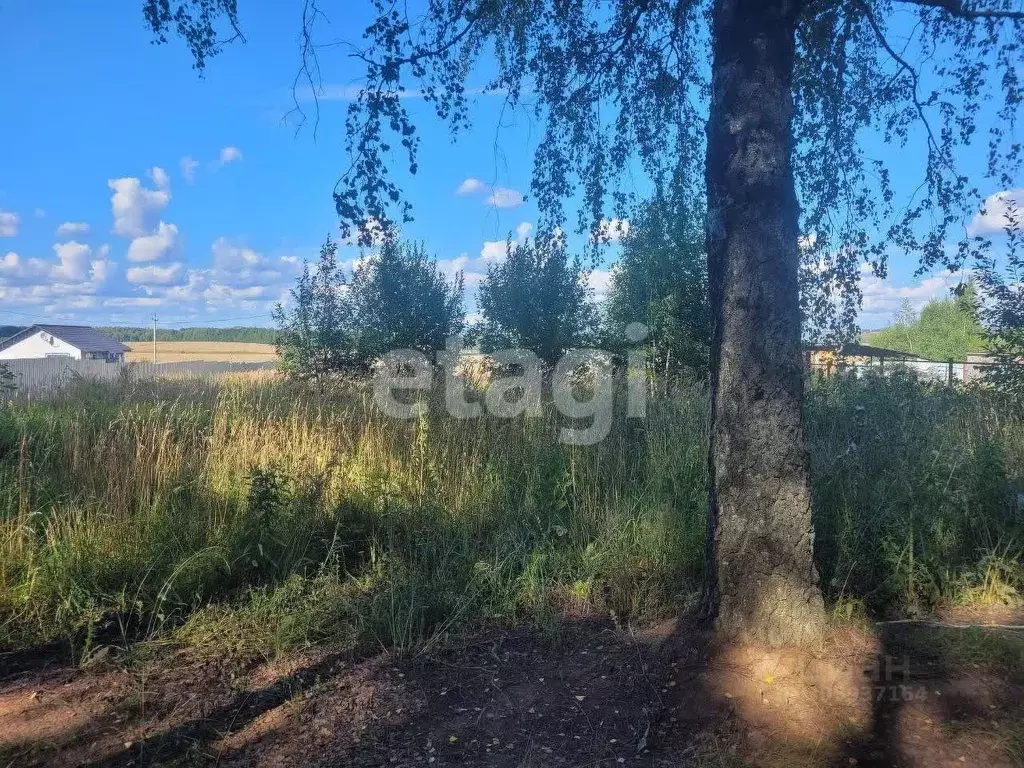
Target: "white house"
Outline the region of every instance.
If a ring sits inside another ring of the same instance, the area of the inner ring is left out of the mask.
[[[80,360],[102,360],[108,362],[122,362],[128,347],[90,327],[85,326],[36,324],[0,342],[0,360],[33,359],[52,357],[62,357]]]

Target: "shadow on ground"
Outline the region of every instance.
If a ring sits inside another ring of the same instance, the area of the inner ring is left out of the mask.
[[[78,670],[52,662],[0,670],[0,765],[129,765],[564,766],[674,766],[981,765],[991,768],[1020,764],[1024,691],[1021,638],[996,631],[947,630],[911,625],[889,626],[877,637],[850,629],[836,629],[823,646],[812,651],[712,645],[707,631],[684,619],[634,633],[593,621],[568,622],[551,631],[493,629],[416,656],[359,658],[344,650],[323,648],[275,662],[246,664],[178,655],[155,664]]]
[[[1000,768],[1024,765],[1024,638],[1019,631],[977,627],[932,626],[926,623],[890,624],[881,628],[881,653],[866,671],[866,690],[872,702],[872,729],[847,742],[846,764],[878,766],[953,766],[972,765]]]

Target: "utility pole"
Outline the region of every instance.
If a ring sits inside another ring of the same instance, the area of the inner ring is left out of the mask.
[[[158,317],[156,313],[152,314],[153,330],[152,342],[153,360],[153,364],[157,363],[157,325]]]

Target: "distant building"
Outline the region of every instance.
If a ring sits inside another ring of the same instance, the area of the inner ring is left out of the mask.
[[[858,369],[876,366],[884,369],[886,362],[903,363],[917,359],[914,355],[890,349],[859,344],[847,343],[838,348],[830,345],[813,345],[804,347],[806,370],[829,376],[840,370]]]
[[[62,357],[80,360],[100,360],[108,362],[123,362],[125,353],[129,348],[120,342],[88,326],[38,324],[29,327],[0,342],[0,360],[31,359]]]
[[[827,377],[842,371],[858,375],[873,368],[878,374],[898,370],[911,370],[921,378],[946,382],[951,386],[955,381],[966,382],[980,381],[984,376],[986,369],[994,363],[994,358],[980,354],[969,354],[966,360],[933,360],[895,350],[861,344],[845,344],[838,348],[826,345],[804,347],[805,367],[808,372]]]

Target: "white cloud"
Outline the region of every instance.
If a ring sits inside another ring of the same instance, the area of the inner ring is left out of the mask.
[[[351,246],[355,246],[359,245],[359,239],[365,235],[369,237],[371,246],[379,245],[384,240],[385,232],[385,225],[381,220],[374,217],[369,217],[351,231],[349,236],[341,241],[341,245]]]
[[[233,243],[228,238],[220,237],[211,244],[212,269],[202,271],[207,288],[219,285],[228,286],[280,286],[282,292],[301,271],[300,260],[293,256],[269,257],[249,247]]]
[[[464,252],[454,259],[437,261],[439,270],[449,278],[459,272],[463,273],[464,286],[470,287],[479,284],[485,276],[482,270],[486,270],[486,265],[480,264],[478,260],[471,259],[468,254]]]
[[[227,238],[219,237],[212,243],[211,250],[214,266],[221,269],[230,270],[250,269],[264,264],[266,260],[262,255],[250,248],[233,245]]]
[[[16,237],[19,231],[20,217],[17,213],[12,212],[0,211],[0,237]]]
[[[629,233],[630,223],[628,219],[616,218],[610,219],[601,219],[598,224],[597,231],[590,234],[590,242],[611,243],[619,243]]]
[[[118,297],[110,297],[103,300],[103,306],[108,307],[152,307],[161,306],[164,302],[162,298],[156,297],[116,296]]]
[[[52,312],[69,309],[90,309],[96,307],[97,303],[96,295],[82,295],[80,296],[72,296],[62,297],[59,301],[46,305],[46,312]]]
[[[475,194],[484,191],[487,186],[481,181],[473,177],[469,177],[462,181],[456,192],[457,195],[466,195]]]
[[[206,302],[212,304],[220,304],[265,298],[268,290],[266,286],[244,286],[240,287],[230,286],[218,283],[213,283],[203,292],[203,297]]]
[[[148,176],[159,189],[168,189],[170,185],[170,180],[169,176],[164,169],[158,166],[153,166],[147,173]]]
[[[506,241],[485,241],[480,253],[480,259],[485,262],[490,263],[495,263],[503,261],[506,257],[507,253],[507,245]]]
[[[471,260],[467,253],[463,252],[458,258],[447,260],[438,260],[438,267],[441,271],[447,274],[453,274],[459,271],[465,271]]]
[[[126,254],[127,260],[131,262],[151,262],[160,260],[177,252],[179,248],[179,228],[173,224],[168,224],[161,220],[153,234],[141,236],[132,240]]]
[[[66,221],[59,225],[56,231],[57,237],[65,237],[76,234],[87,234],[91,228],[87,222],[78,222]]]
[[[373,254],[368,255],[364,254],[357,257],[357,258],[345,261],[341,263],[341,267],[347,272],[352,273],[366,266]],[[342,290],[347,290],[347,286],[343,286]]]
[[[981,210],[975,216],[967,227],[968,234],[972,236],[984,236],[1005,232],[1008,226],[1020,231],[1024,229],[1024,188],[1018,188],[998,192],[988,197],[983,201]],[[1012,204],[1016,211],[1015,216],[1011,218],[1010,209]]]
[[[891,323],[895,314],[900,310],[905,300],[909,302],[914,309],[919,310],[931,300],[949,298],[951,288],[961,281],[958,275],[942,274],[926,278],[915,284],[900,286],[874,276],[869,265],[864,264],[861,269],[860,287],[863,294],[863,299],[859,322],[864,328],[877,328]]]
[[[108,250],[104,245],[94,253],[90,246],[74,241],[53,245],[56,261],[38,258],[24,259],[14,251],[6,253],[0,261],[0,285],[7,286],[9,291],[14,290],[39,297],[72,293],[91,293],[111,276],[115,265],[106,258]],[[4,295],[10,299],[10,292]]]
[[[237,147],[231,146],[226,146],[220,150],[219,159],[221,165],[226,165],[232,162],[238,161],[242,159],[242,153]]]
[[[0,261],[0,279],[7,275],[15,275],[20,272],[21,264],[20,256],[15,252],[9,250]]]
[[[108,186],[113,192],[111,201],[114,224],[113,230],[116,234],[128,237],[140,237],[150,232],[160,212],[170,201],[170,190],[163,188],[154,190],[144,188],[138,178],[132,177],[121,178],[108,180]]]
[[[88,269],[91,258],[91,247],[74,241],[61,244],[57,244],[53,246],[60,265],[53,272],[54,278],[62,279],[68,282],[81,282],[86,280],[88,273]]]
[[[105,258],[100,258],[91,262],[91,274],[93,282],[98,283],[105,283],[112,275],[116,266],[114,262]],[[104,254],[105,249],[101,249]]]
[[[223,282],[224,273],[216,268],[211,269],[189,270],[184,274],[184,282],[174,285],[152,285],[145,288],[148,295],[158,298],[164,305],[175,305],[191,312],[213,312],[227,309],[268,312],[277,301],[285,298],[293,276],[284,277],[278,274],[278,282],[270,284],[248,284],[234,285]]]
[[[486,199],[486,204],[499,208],[511,208],[519,206],[525,202],[525,196],[519,191],[514,189],[502,187],[494,187]]]
[[[191,184],[195,181],[196,172],[200,163],[190,155],[185,155],[179,161],[179,167],[183,176],[187,182]]]
[[[607,295],[610,289],[613,271],[609,270],[594,270],[588,274],[588,284],[590,288],[594,293],[594,299],[601,302]]]
[[[472,195],[486,192],[485,204],[498,208],[514,208],[524,203],[526,199],[522,192],[512,188],[489,185],[474,177],[468,177],[462,181],[456,191],[456,195]]]
[[[131,283],[147,285],[168,285],[178,281],[184,270],[184,265],[179,261],[165,266],[157,265],[151,265],[144,267],[133,267],[126,270],[126,279]]]
[[[485,241],[482,247],[479,259],[484,263],[484,267],[489,263],[497,263],[505,260],[507,253],[507,245],[506,241]],[[531,234],[534,228],[532,223],[528,222],[521,222],[516,228],[516,237],[512,245],[523,245]]]

